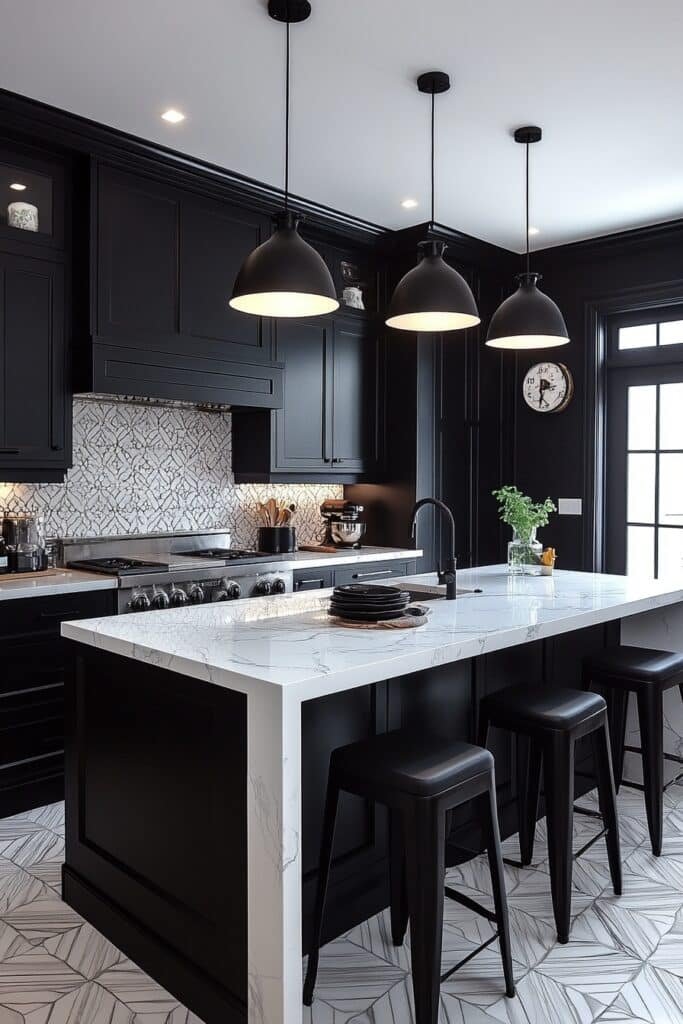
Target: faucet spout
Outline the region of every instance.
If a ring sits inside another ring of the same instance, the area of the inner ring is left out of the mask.
[[[451,600],[456,599],[456,560],[455,551],[456,539],[455,522],[452,512],[445,503],[438,499],[428,497],[418,500],[413,509],[411,523],[411,536],[415,538],[416,530],[417,516],[421,508],[427,505],[432,505],[441,511],[448,519],[450,526],[450,550],[445,569],[438,569],[439,583],[446,583],[446,599]]]

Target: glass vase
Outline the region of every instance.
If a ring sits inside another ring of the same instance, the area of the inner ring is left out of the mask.
[[[518,575],[541,575],[541,558],[543,547],[536,537],[536,528],[533,528],[528,535],[523,536],[514,531],[512,539],[508,544],[507,552],[508,556],[508,573]]]

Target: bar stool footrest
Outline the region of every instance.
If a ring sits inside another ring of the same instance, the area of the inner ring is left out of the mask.
[[[620,784],[644,793],[644,788],[643,784],[632,780],[622,779]],[[669,752],[663,752],[664,759],[671,762],[683,765],[683,757]],[[669,787],[679,782],[683,777],[683,771],[680,772],[662,786],[662,792],[666,791]],[[642,748],[630,745],[624,745],[624,751],[637,754],[642,756]]]
[[[440,976],[440,982],[443,983],[457,971],[464,966],[483,950],[489,946],[498,939],[499,933],[496,931],[488,940],[478,946],[462,960],[453,967]]]
[[[458,903],[468,909],[479,914],[492,922],[497,922],[496,914],[478,902],[466,896],[447,886],[445,888],[445,895],[450,899]]]

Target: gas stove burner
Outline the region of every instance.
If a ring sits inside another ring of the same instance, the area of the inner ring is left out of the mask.
[[[258,551],[227,548],[211,548],[194,551],[181,552],[180,554],[186,556],[192,556],[230,561],[245,559],[258,559],[269,558],[273,557]]]
[[[119,557],[111,557],[107,558],[96,558],[70,562],[68,567],[111,575],[120,576],[145,572],[168,572],[168,565],[163,563],[131,558]]]

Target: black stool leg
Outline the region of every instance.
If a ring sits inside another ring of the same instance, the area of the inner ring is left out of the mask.
[[[598,785],[600,810],[606,830],[606,841],[611,878],[615,895],[622,895],[622,870],[616,797],[612,768],[608,732],[606,724],[594,732],[591,737]]]
[[[484,833],[486,838],[489,867],[491,876],[497,927],[499,935],[499,942],[506,986],[506,995],[511,998],[516,994],[512,964],[509,923],[503,864],[500,840],[495,789],[495,776],[491,777],[489,792],[482,797],[486,807],[484,815]]]
[[[415,1010],[415,1024],[437,1024],[439,1009],[445,871],[445,814],[433,800],[415,800],[412,811],[403,819],[406,856],[407,882],[411,934],[411,960]]]
[[[322,939],[322,928],[332,855],[339,794],[339,788],[335,779],[329,776],[326,796],[315,905],[312,942],[309,955],[303,993],[303,1003],[308,1006],[312,1004],[319,960],[319,952]]]
[[[574,739],[560,732],[545,744],[543,751],[546,813],[547,817],[549,860],[553,906],[559,942],[565,944],[568,940],[571,916],[572,844],[573,803],[574,795]]]
[[[526,866],[531,863],[533,855],[536,821],[540,789],[542,758],[542,751],[538,744],[518,733],[517,740],[517,777],[518,799],[518,819],[520,854],[521,863]]]
[[[618,794],[623,778],[623,773],[625,740],[629,694],[628,690],[611,689],[608,696],[608,708],[611,749],[615,789]]]
[[[393,810],[390,814],[390,892],[391,904],[390,909],[392,941],[395,946],[401,946],[404,940],[408,922],[408,909],[406,885],[405,854],[402,828],[400,814]]]
[[[657,856],[661,855],[663,820],[663,717],[661,692],[653,687],[649,687],[637,694],[642,754],[644,789],[647,819],[653,854]]]

